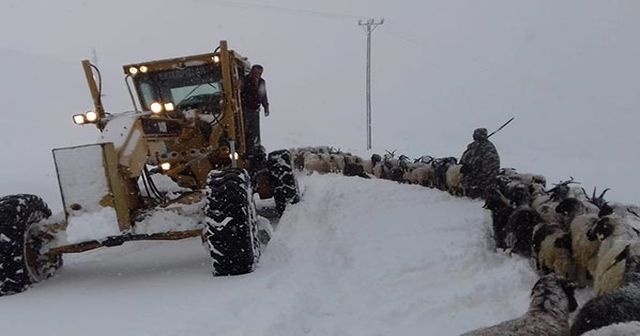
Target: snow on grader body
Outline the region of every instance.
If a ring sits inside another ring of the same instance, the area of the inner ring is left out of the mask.
[[[173,240],[201,236],[206,242],[212,258],[214,275],[235,275],[252,272],[260,256],[259,226],[253,196],[255,189],[262,199],[273,197],[279,214],[283,212],[286,205],[299,201],[299,189],[292,169],[291,154],[285,149],[266,154],[263,148],[247,145],[241,99],[242,80],[251,68],[246,59],[228,48],[226,41],[221,41],[219,47],[212,53],[127,65],[123,67],[135,111],[116,114],[106,113],[101,102],[100,72],[88,61],[82,62],[95,110],[73,117],[75,124],[94,124],[101,132],[99,143],[75,147],[54,149],[53,154],[64,207],[65,221],[46,220],[52,213],[38,196],[23,194],[0,197],[0,296],[22,292],[30,285],[52,275],[62,264],[62,254],[82,252],[101,247],[118,246],[128,241],[143,240]],[[180,188],[176,191],[160,191],[152,177],[159,174],[167,176]],[[176,218],[176,226],[156,225],[157,213]],[[188,218],[175,213],[193,215]]]

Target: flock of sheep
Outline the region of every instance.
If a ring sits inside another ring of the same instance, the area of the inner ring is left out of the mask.
[[[532,288],[530,309],[523,316],[491,327],[475,330],[463,335],[619,335],[614,331],[623,323],[640,320],[640,230],[640,208],[605,201],[606,189],[597,196],[595,188],[590,196],[573,178],[547,189],[545,176],[519,173],[514,169],[501,169],[494,188],[486,193],[484,207],[492,212],[493,236],[497,249],[531,258],[542,277]],[[397,156],[392,151],[383,155],[373,154],[369,160],[328,147],[307,147],[292,149],[295,168],[312,173],[341,173],[348,176],[374,177],[437,188],[455,195],[464,195],[460,167],[455,157],[435,158],[426,155],[414,161],[403,155]],[[592,285],[596,296],[581,307],[570,323],[570,316],[578,307],[574,294],[574,288]]]
[[[448,191],[455,195],[461,196],[464,192],[461,186],[462,179],[461,166],[457,162],[457,158],[453,157],[435,158],[431,156],[424,156],[414,160],[404,155],[395,156],[395,152],[388,152],[383,155],[373,154],[370,159],[365,160],[358,156],[336,150],[331,147],[307,147],[292,149],[294,165],[298,170],[304,170],[310,173],[314,172],[319,174],[334,173],[341,173],[348,176],[360,176],[366,178],[372,177],[391,180],[398,182],[416,184]]]

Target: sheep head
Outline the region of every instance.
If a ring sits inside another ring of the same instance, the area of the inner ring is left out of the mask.
[[[427,164],[431,163],[434,161],[434,157],[433,157],[429,155],[425,155],[419,158],[414,160],[414,163],[418,163],[419,162]]]
[[[579,200],[575,198],[565,198],[556,206],[555,211],[557,213],[566,216],[572,216],[577,214],[585,209],[583,203]]]
[[[602,241],[608,237],[613,233],[615,228],[615,224],[610,217],[603,217],[593,226],[587,231],[587,236],[588,240],[593,241],[598,240]]]
[[[572,248],[572,238],[569,232],[565,233],[554,241],[554,247],[567,250],[571,252],[573,251]]]
[[[614,209],[608,203],[604,203],[600,209],[599,213],[598,214],[599,217],[604,217],[610,215],[614,213]]]
[[[391,151],[387,150],[385,150],[386,152],[385,156],[384,154],[384,159],[387,160],[395,157],[395,154],[396,150]]]
[[[373,164],[374,165],[382,161],[382,157],[378,154],[372,154],[371,159],[371,160]]]
[[[583,192],[584,192],[589,202],[595,205],[599,208],[602,209],[603,206],[607,203],[605,199],[604,198],[605,193],[611,189],[609,188],[604,189],[600,195],[596,197],[596,187],[594,187],[591,198],[588,196],[583,187]]]
[[[542,175],[533,175],[532,182],[534,184],[539,184],[543,186],[544,187],[546,187],[546,183],[547,183],[546,179],[547,178]]]
[[[497,188],[493,187],[486,191],[485,199],[485,203],[483,206],[483,208],[491,210],[497,210],[511,207],[511,201],[502,194]]]
[[[509,194],[513,204],[517,206],[528,205],[531,201],[531,195],[529,192],[529,188],[525,185],[521,183],[516,183],[511,189]]]
[[[559,202],[564,199],[568,197],[570,189],[569,185],[572,184],[579,184],[579,182],[576,182],[573,177],[570,177],[570,179],[566,181],[562,181],[558,184],[554,184],[554,188],[553,188],[548,191],[552,194],[551,199],[551,200],[555,202]]]

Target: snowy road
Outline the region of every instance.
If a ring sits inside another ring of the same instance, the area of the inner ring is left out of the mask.
[[[519,315],[527,309],[529,291],[536,277],[528,262],[517,257],[510,258],[492,251],[488,235],[490,216],[477,201],[455,198],[443,192],[385,181],[335,176],[310,176],[301,178],[305,193],[303,201],[287,210],[282,218],[257,270],[253,274],[229,278],[215,278],[211,276],[208,256],[198,239],[175,242],[142,242],[65,257],[65,266],[55,277],[17,295],[0,298],[0,321],[9,335],[37,335],[46,330],[53,335],[343,335],[452,335]]]

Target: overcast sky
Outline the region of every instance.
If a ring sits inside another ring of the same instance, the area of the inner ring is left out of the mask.
[[[551,175],[552,181],[572,175],[617,189],[622,200],[639,200],[640,179],[633,164],[640,162],[638,130],[640,101],[640,19],[640,1],[336,1],[165,1],[59,1],[5,0],[0,3],[0,97],[7,103],[0,129],[0,149],[9,155],[23,152],[25,146],[36,153],[29,157],[42,175],[51,170],[50,148],[89,142],[96,138],[96,129],[74,127],[69,116],[92,107],[84,82],[79,61],[96,53],[103,74],[106,109],[115,112],[131,108],[122,77],[121,64],[211,51],[222,38],[253,62],[264,64],[273,114],[263,122],[264,142],[270,148],[326,144],[349,149],[364,149],[365,139],[365,33],[357,24],[360,17],[384,17],[386,22],[373,33],[373,106],[374,150],[394,149],[412,155],[459,156],[475,127],[494,129],[513,115],[517,120],[494,138],[506,165]],[[593,157],[598,152],[602,166],[585,168],[582,159]],[[0,173],[9,174],[20,172],[22,167],[3,167]],[[38,132],[37,141],[15,142]],[[540,165],[541,161],[557,162],[557,170],[550,164]]]

